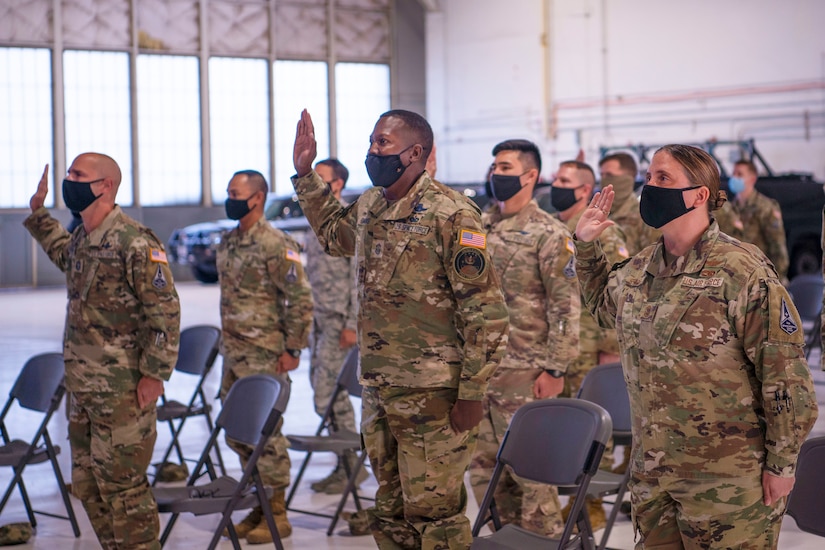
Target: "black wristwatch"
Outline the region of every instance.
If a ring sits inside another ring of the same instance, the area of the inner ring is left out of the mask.
[[[566,374],[562,371],[553,369],[545,369],[545,371],[544,372],[548,374],[554,378],[561,378]]]
[[[301,350],[299,349],[286,349],[285,351],[293,357],[295,358],[299,358],[301,354]]]

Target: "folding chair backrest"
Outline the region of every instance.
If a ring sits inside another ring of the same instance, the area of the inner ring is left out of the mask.
[[[632,420],[630,408],[630,403],[621,363],[616,362],[596,366],[588,372],[583,381],[577,397],[597,404],[604,408],[609,413],[613,426],[614,437],[621,436],[629,438],[631,434],[631,426]]]
[[[535,481],[555,485],[576,485],[583,471],[596,471],[599,460],[593,460],[599,445],[604,446],[611,435],[612,427],[610,416],[602,407],[588,401],[568,398],[557,398],[531,402],[518,409],[512,420],[499,450],[498,460],[510,466],[517,475]]]
[[[28,409],[46,413],[51,405],[52,399],[63,381],[65,368],[64,359],[62,353],[45,353],[30,358],[23,367],[10,393],[11,398],[16,398],[21,406]]]
[[[285,376],[281,378],[260,374],[241,378],[233,383],[228,393],[216,422],[217,426],[225,430],[226,435],[232,439],[254,446],[258,443],[261,433],[274,409],[283,415],[289,398],[290,385]]]
[[[809,439],[802,445],[797,465],[795,485],[789,497],[787,513],[794,518],[799,528],[803,531],[825,537],[825,507],[822,500],[825,493],[825,478],[822,474],[825,469],[825,436]]]
[[[811,321],[820,315],[822,307],[823,289],[825,285],[821,274],[803,274],[795,277],[789,284],[788,290],[792,298],[802,320]]]
[[[218,353],[221,333],[217,327],[206,325],[197,325],[181,330],[179,352],[175,370],[199,376],[212,367]]]
[[[362,387],[359,378],[359,362],[360,356],[358,346],[353,346],[350,350],[345,358],[343,365],[337,379],[338,385],[347,389],[349,395],[360,398],[362,394]]]

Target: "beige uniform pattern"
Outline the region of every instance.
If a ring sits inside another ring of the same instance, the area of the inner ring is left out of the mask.
[[[313,389],[315,410],[319,415],[323,414],[336,387],[336,380],[349,350],[340,348],[340,336],[344,329],[357,331],[357,304],[355,286],[355,261],[349,258],[332,256],[325,253],[314,233],[307,231],[305,250],[307,261],[307,272],[312,290],[313,304],[313,327],[311,335],[310,381]],[[348,396],[342,393],[335,402],[334,411],[337,428],[356,432],[354,412]]]
[[[457,399],[482,401],[490,378],[506,347],[508,328],[507,311],[495,271],[490,268],[487,246],[477,207],[465,197],[422,174],[405,196],[389,205],[380,188],[369,189],[353,204],[342,208],[316,172],[292,180],[303,209],[327,253],[356,257],[357,267],[359,342],[361,353],[361,382],[365,385],[361,431],[379,486],[374,507],[369,510],[373,534],[380,548],[467,548],[471,540],[463,477],[475,444],[476,431],[454,433],[448,416]]]
[[[639,201],[634,192],[634,180],[632,176],[604,176],[602,180],[602,186],[613,185],[615,194],[615,198],[608,218],[620,226],[623,232],[626,246],[630,255],[634,255],[658,239],[660,232],[644,223],[641,217],[639,207]]]
[[[237,227],[224,235],[217,250],[217,262],[221,291],[223,374],[221,394],[224,398],[235,379],[255,374],[277,375],[277,360],[286,349],[301,349],[306,347],[312,314],[312,302],[310,288],[300,260],[298,244],[290,237],[272,226],[262,217],[247,231],[241,232]],[[288,444],[278,425],[257,465],[263,481],[277,490],[288,487],[290,462],[287,452]],[[253,447],[234,441],[227,441],[239,455],[243,466],[253,451]]]
[[[744,226],[739,216],[733,207],[730,201],[726,201],[721,207],[713,212],[713,216],[717,222],[721,231],[739,240],[744,240]]]
[[[81,224],[71,235],[42,207],[23,222],[52,260],[66,274],[68,300],[64,347],[66,365],[65,384],[71,396],[69,434],[72,450],[72,492],[82,501],[102,548],[158,549],[159,522],[157,508],[146,478],[156,438],[156,407],[154,403],[142,409],[137,404],[137,383],[143,376],[168,381],[177,359],[180,329],[180,306],[162,244],[150,230],[124,214],[116,205],[98,227],[89,234]]]
[[[533,200],[513,216],[502,217],[497,205],[485,212],[481,221],[488,232],[489,248],[495,270],[501,282],[510,318],[510,335],[506,354],[491,380],[484,405],[485,414],[479,427],[479,440],[470,466],[471,482],[478,503],[482,500],[494,468],[497,453],[513,415],[523,405],[534,400],[533,385],[545,369],[566,372],[578,354],[580,302],[572,236],[563,224],[544,211]],[[495,497],[502,524],[512,523],[544,535],[560,534],[563,524],[557,490],[553,487],[527,481],[506,472],[499,483]]]
[[[616,337],[615,329],[600,327],[593,316],[582,302],[582,311],[580,321],[579,355],[572,363],[566,374],[564,396],[575,397],[587,372],[597,365],[600,352],[615,354],[619,353],[618,343]],[[617,224],[606,229],[599,237],[599,241],[609,263],[616,264],[628,259],[629,254],[621,227]],[[575,231],[576,226],[584,211],[572,216],[565,224],[571,234]]]
[[[804,357],[801,322],[791,300],[768,261],[758,249],[722,234],[714,221],[691,251],[668,265],[664,260],[661,240],[612,271],[597,243],[578,243],[578,272],[586,302],[603,326],[616,326],[633,414],[632,495],[635,525],[646,545],[683,543],[700,547],[774,548],[785,501],[770,507],[762,505],[761,477],[763,469],[780,476],[792,476],[800,447],[818,415],[811,377]]]
[[[781,211],[778,202],[754,190],[741,204],[738,200],[733,201],[733,207],[739,216],[744,227],[741,240],[756,245],[771,260],[781,281],[786,279],[788,271],[789,261],[785,234]]]

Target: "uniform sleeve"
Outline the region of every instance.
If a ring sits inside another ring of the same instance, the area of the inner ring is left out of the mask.
[[[287,240],[285,246],[276,248],[276,256],[268,260],[268,271],[274,284],[284,297],[284,316],[283,320],[284,340],[286,349],[302,349],[308,346],[308,338],[312,321],[313,306],[310,285],[299,256],[298,245]]]
[[[344,328],[354,331],[357,331],[358,300],[356,286],[357,262],[352,257],[349,260],[348,298],[348,302]]]
[[[579,353],[581,302],[579,284],[576,276],[575,261],[575,250],[572,237],[566,230],[548,228],[538,252],[540,272],[547,300],[546,307],[546,318],[548,329],[546,349],[548,354],[547,366],[552,369],[566,372],[569,366]]]
[[[498,278],[493,268],[479,216],[468,210],[460,210],[440,227],[444,266],[456,303],[457,327],[460,331],[463,344],[463,360],[459,383],[458,400],[482,400],[486,392],[488,382],[506,351],[509,329],[509,316]]]
[[[793,476],[799,450],[817,418],[818,410],[811,377],[803,350],[803,330],[800,318],[787,292],[777,279],[762,272],[752,275],[747,286],[740,293],[735,302],[741,322],[737,323],[747,357],[754,363],[756,377],[760,384],[763,413],[766,424],[765,444],[766,448],[765,469],[774,474],[785,477]]]
[[[602,249],[598,240],[593,242],[575,241],[576,253],[576,271],[585,305],[602,328],[615,328],[615,323],[617,308],[614,297],[617,286],[615,274]]]
[[[625,234],[617,224],[616,226],[609,227],[599,236],[599,241],[608,263],[614,265],[626,261],[629,257],[629,252],[626,243]],[[602,327],[599,332],[597,348],[601,352],[613,354],[619,354],[619,348],[615,329]]]
[[[766,214],[760,225],[764,234],[764,241],[767,247],[766,254],[773,264],[779,276],[780,280],[785,280],[787,276],[789,265],[789,260],[782,216],[778,204],[773,201],[773,208],[766,210]]]
[[[180,306],[179,299],[163,247],[160,242],[151,237],[135,239],[129,249],[126,259],[126,275],[138,301],[141,305],[142,313],[141,327],[138,342],[141,352],[139,363],[141,375],[162,380],[168,380],[177,362],[180,337]]]
[[[335,197],[317,173],[313,169],[309,174],[303,177],[293,176],[292,182],[303,211],[324,250],[332,256],[353,256],[355,252],[357,222],[356,215],[358,201],[344,207]]]
[[[54,264],[64,273],[68,268],[68,257],[67,250],[72,236],[56,219],[51,216],[45,207],[41,207],[24,220],[23,224],[33,237],[38,242]]]

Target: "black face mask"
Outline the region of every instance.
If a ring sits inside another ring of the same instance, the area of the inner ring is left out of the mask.
[[[409,165],[405,166],[401,160],[400,155],[415,145],[411,145],[403,150],[399,154],[383,155],[368,153],[365,162],[368,175],[374,186],[385,188],[389,187],[399,180]]]
[[[225,205],[226,213],[228,218],[234,220],[239,220],[247,215],[251,210],[248,204],[248,201],[251,197],[244,199],[238,199],[226,198]]]
[[[696,206],[686,207],[682,192],[699,188],[701,186],[693,186],[681,188],[665,188],[645,184],[642,190],[640,202],[640,213],[643,220],[647,225],[657,229],[693,210]]]
[[[551,204],[557,211],[562,212],[574,206],[578,201],[575,196],[575,191],[582,186],[574,188],[564,188],[553,186],[551,189]]]
[[[516,195],[522,188],[520,176],[511,175],[491,174],[490,179],[490,187],[492,196],[496,201],[504,202]]]
[[[87,208],[102,195],[95,195],[91,189],[91,184],[102,181],[106,178],[102,178],[88,182],[80,182],[64,179],[62,183],[62,192],[65,205],[73,212],[82,212]]]

